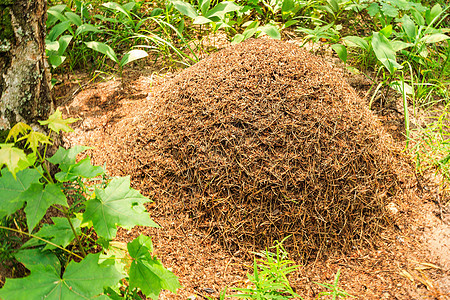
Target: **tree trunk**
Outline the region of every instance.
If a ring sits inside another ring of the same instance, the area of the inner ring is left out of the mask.
[[[46,0],[0,0],[0,130],[9,130],[16,122],[24,122],[34,127],[39,127],[37,120],[46,120],[53,109],[53,102],[50,91],[50,74],[45,56],[45,37],[46,33],[45,24],[47,16],[46,11]]]

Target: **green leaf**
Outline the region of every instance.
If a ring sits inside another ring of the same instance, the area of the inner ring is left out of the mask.
[[[243,34],[236,34],[231,41],[231,44],[237,44],[243,41],[245,37],[244,36]]]
[[[370,49],[370,47],[367,41],[364,39],[360,37],[356,36],[347,36],[341,39],[343,40],[343,41],[346,46],[351,47],[355,47],[355,46],[367,51],[371,50]]]
[[[114,2],[110,2],[102,4],[103,6],[121,13],[127,17],[127,18],[131,20],[132,18],[128,11],[125,8],[119,4]]]
[[[338,55],[341,60],[345,63],[346,63],[347,59],[347,50],[345,46],[341,44],[334,44],[330,46]]]
[[[379,3],[374,2],[372,3],[371,3],[369,7],[367,9],[368,14],[373,18],[376,14],[380,12],[380,8],[378,4]]]
[[[436,33],[429,35],[425,35],[421,40],[426,43],[436,43],[449,39],[450,37],[442,33]]]
[[[76,162],[76,158],[79,153],[89,149],[93,149],[90,147],[75,145],[74,147],[67,149],[65,149],[60,146],[56,152],[53,156],[47,159],[50,162],[54,164],[59,164],[61,168],[62,167],[68,168],[70,165],[74,165]]]
[[[37,170],[33,169],[27,169],[19,171],[16,175],[16,179],[14,178],[12,173],[5,168],[1,170],[0,185],[0,219],[5,216],[10,215],[14,213],[24,205],[24,201],[18,200],[19,196],[31,186],[31,184],[35,184],[39,183],[39,179],[41,178],[41,174]]]
[[[81,17],[76,14],[72,12],[66,12],[65,15],[67,18],[69,20],[74,24],[77,26],[80,26],[82,23]]]
[[[392,25],[389,25],[385,27],[379,31],[382,34],[387,38],[389,38],[391,35],[393,31],[393,29]]]
[[[210,23],[214,22],[213,21],[203,16],[199,16],[195,17],[195,18],[193,22],[193,24],[198,25],[206,24]]]
[[[162,289],[168,290],[174,292],[179,288],[181,288],[177,277],[171,272],[163,267],[160,261],[152,257],[151,252],[154,250],[150,238],[141,234],[139,237],[135,239],[127,245],[128,251],[133,260],[129,274],[129,280],[130,288],[140,288],[145,295],[153,299],[157,299]]]
[[[91,41],[89,42],[85,42],[86,46],[107,56],[112,60],[117,63],[119,63],[119,61],[113,49],[108,45],[107,44],[95,41]]]
[[[107,239],[113,239],[117,231],[117,226],[121,226],[127,228],[131,228],[137,225],[159,227],[155,222],[150,219],[143,204],[151,201],[143,196],[137,191],[130,187],[130,176],[121,178],[114,178],[109,184],[105,190],[95,189],[96,198],[86,202],[86,209],[83,215],[83,223],[91,220],[98,235]]]
[[[51,51],[52,52],[48,52],[47,54],[49,62],[54,70],[56,68],[58,67],[65,61],[66,57],[67,56],[64,56],[60,55],[55,52]]]
[[[29,232],[32,232],[34,228],[40,221],[45,214],[48,208],[52,205],[57,204],[67,206],[67,200],[59,185],[55,184],[47,184],[44,189],[43,185],[33,183],[27,190],[20,195],[20,201],[27,201],[27,206],[25,207],[25,211],[27,218],[27,223]]]
[[[115,270],[113,266],[104,266],[98,264],[99,253],[97,254],[89,254],[80,263],[70,262],[61,278],[58,270],[51,266],[37,265],[33,268],[30,276],[23,278],[13,279],[7,278],[4,286],[0,291],[0,298],[4,300],[38,299],[55,300],[68,300],[91,299],[103,293],[103,288],[109,286],[114,286],[121,279],[121,275]]]
[[[442,8],[437,2],[431,9],[426,11],[425,18],[428,25],[432,24],[433,20],[437,17],[442,13]]]
[[[45,238],[53,243],[66,248],[75,237],[72,230],[67,218],[59,217],[53,217],[52,220],[54,223],[53,225],[45,224],[39,231],[36,236],[40,237]],[[82,234],[81,233],[80,225],[82,221],[76,218],[72,218],[71,221],[78,235]],[[49,244],[47,244],[44,250],[49,249],[54,249],[55,247]]]
[[[65,52],[72,39],[72,36],[70,35],[64,35],[59,38],[58,43],[59,45],[58,50],[57,50],[59,55],[63,55]]]
[[[195,19],[198,15],[198,14],[194,7],[190,4],[186,2],[182,1],[171,1],[175,8],[182,14],[190,18]]]
[[[282,6],[281,9],[282,14],[286,14],[294,10],[295,6],[294,0],[283,0]]]
[[[208,19],[209,18],[217,17],[221,19],[223,18],[225,14],[236,11],[238,11],[242,8],[234,2],[230,1],[223,1],[216,5],[215,7],[208,11],[209,12],[205,15]]]
[[[42,133],[34,131],[31,131],[30,133],[26,135],[22,138],[20,139],[26,139],[26,146],[30,149],[35,153],[36,153],[39,146],[39,143],[52,145],[52,141],[51,141],[50,137]]]
[[[13,126],[10,130],[6,139],[6,143],[12,136],[14,138],[14,142],[16,142],[19,135],[25,135],[27,132],[32,130],[32,128],[28,125],[24,123],[20,122],[19,122]]]
[[[8,169],[12,174],[15,179],[16,177],[16,173],[32,165],[35,162],[31,162],[23,150],[18,148],[14,147],[14,144],[0,144],[0,170],[5,164]]]
[[[384,16],[386,16],[394,18],[398,16],[398,9],[397,9],[388,3],[383,1],[382,3],[381,1],[381,10]]]
[[[408,15],[404,15],[401,20],[403,29],[406,34],[411,42],[415,41],[417,33],[417,27],[415,24]]]
[[[148,54],[146,51],[138,49],[133,49],[135,50],[131,50],[124,55],[121,60],[120,65],[122,67],[127,64],[131,62],[148,56]]]
[[[329,6],[332,10],[332,12],[337,13],[339,10],[339,5],[337,1],[338,0],[327,0],[327,2],[329,5]]]
[[[47,36],[47,40],[48,39],[51,41],[56,41],[59,36],[64,32],[67,30],[69,30],[71,25],[71,21],[67,20],[56,25],[52,28]]]
[[[66,165],[60,165],[60,168],[62,171],[55,174],[55,178],[60,182],[73,181],[78,177],[89,178],[94,178],[104,173],[104,169],[100,166],[94,166],[90,163],[90,159],[91,158],[87,157],[76,164]]]
[[[58,108],[47,120],[38,122],[42,125],[48,125],[48,127],[52,130],[57,133],[61,130],[65,132],[71,132],[74,130],[67,125],[75,122],[79,120],[80,119],[70,118],[64,119],[63,120],[62,115]]]
[[[263,33],[274,39],[281,39],[281,35],[278,29],[275,25],[269,24],[264,25],[266,26],[260,27],[262,33]]]
[[[199,0],[198,2],[200,10],[203,15],[206,15],[210,7],[210,0]]]
[[[89,24],[82,24],[82,25],[78,27],[75,33],[75,35],[78,35],[87,32],[92,32],[96,33],[101,31],[96,26]]]
[[[372,47],[378,60],[386,67],[391,74],[395,72],[396,68],[399,69],[403,67],[397,63],[394,49],[389,41],[384,35],[374,31],[372,39]]]
[[[48,251],[44,251],[40,249],[27,249],[18,251],[15,255],[15,258],[20,262],[25,265],[26,268],[32,271],[39,265],[44,266],[49,266],[54,267],[55,271],[60,272],[61,266],[60,262],[56,255],[52,252]]]
[[[402,42],[404,41],[400,41],[394,40],[396,41],[392,41],[391,44],[395,52],[408,48],[414,46],[414,44],[410,43]]]

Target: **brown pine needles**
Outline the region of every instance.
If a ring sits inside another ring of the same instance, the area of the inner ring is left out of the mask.
[[[230,251],[264,249],[274,241],[292,235],[285,243],[285,247],[305,258],[320,256],[331,250],[347,251],[358,245],[369,243],[392,221],[385,207],[388,202],[397,201],[401,195],[401,159],[389,136],[351,88],[329,64],[292,44],[274,40],[251,40],[225,49],[210,56],[182,72],[164,86],[156,96],[157,100],[141,124],[128,139],[130,166],[134,166],[135,181],[155,192],[155,200],[165,198],[173,203],[179,203],[190,212],[197,226],[204,227],[217,236]]]

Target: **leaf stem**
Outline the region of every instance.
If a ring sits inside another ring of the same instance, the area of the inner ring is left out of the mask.
[[[65,210],[66,217],[68,221],[72,231],[76,239],[79,246],[81,253],[82,251],[83,257],[86,257],[86,253],[83,246],[82,245],[81,241],[72,223],[68,213],[68,210]]]
[[[32,234],[21,230],[10,228],[11,227],[0,226],[0,229],[3,229],[12,231],[35,238],[53,246],[54,246],[78,258],[82,259],[84,258],[80,256],[69,250],[47,240]]]

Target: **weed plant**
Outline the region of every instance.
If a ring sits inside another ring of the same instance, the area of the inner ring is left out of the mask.
[[[89,157],[76,161],[77,155],[89,147],[76,146],[69,149],[59,148],[51,157],[47,157],[49,147],[53,146],[51,135],[71,131],[69,125],[77,119],[62,119],[58,110],[46,120],[39,123],[50,128],[48,135],[33,130],[29,125],[18,123],[10,130],[5,143],[0,144],[0,192],[2,196],[0,200],[0,233],[2,237],[2,260],[10,260],[12,256],[30,271],[30,275],[22,278],[8,278],[0,292],[1,299],[90,299],[95,297],[137,299],[139,293],[156,300],[161,290],[166,289],[175,292],[180,286],[175,275],[163,267],[159,260],[153,255],[153,247],[150,237],[141,235],[127,244],[114,242],[119,226],[130,229],[137,225],[159,227],[148,215],[143,203],[151,201],[130,187],[130,177],[119,177],[108,180],[102,167],[91,165]],[[26,225],[18,227],[14,219],[17,212],[24,212]],[[31,238],[16,250],[17,235]],[[49,171],[58,168],[57,172]]]

